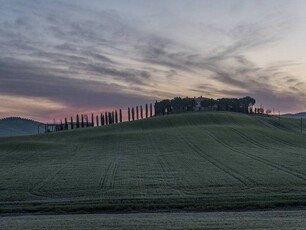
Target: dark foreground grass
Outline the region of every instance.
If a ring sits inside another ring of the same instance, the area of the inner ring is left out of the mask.
[[[107,214],[79,215],[29,216],[7,217],[0,218],[0,228],[8,230],[12,229],[19,230],[60,229],[118,229],[239,229],[243,230],[248,229],[277,229],[281,230],[294,229],[305,229],[306,225],[306,211],[257,211],[255,212],[223,212],[201,213],[187,213],[183,212],[177,213],[146,213],[124,214]]]
[[[2,215],[26,213],[82,213],[105,212],[154,211],[167,210],[171,211],[182,210],[214,211],[298,207],[306,207],[306,137],[287,132],[283,129],[272,128],[253,117],[240,114],[219,112],[221,113],[196,113],[172,115],[99,128],[95,128],[19,138],[0,138],[0,211]]]

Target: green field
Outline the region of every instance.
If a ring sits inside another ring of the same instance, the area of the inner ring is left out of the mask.
[[[49,230],[67,229],[81,230],[88,229],[141,229],[191,229],[238,229],[242,230],[249,229],[274,229],[281,230],[296,229],[304,230],[306,225],[306,211],[253,211],[251,212],[213,212],[209,213],[203,212],[154,213],[117,214],[99,214],[67,215],[54,215],[32,216],[3,217],[0,221],[0,229],[29,230],[51,229]]]
[[[0,138],[0,212],[4,215],[26,213],[65,213],[120,212],[175,211],[179,210],[190,211],[213,211],[285,208],[306,206],[306,137],[292,132],[285,124],[281,128],[271,127],[260,119],[241,114],[220,112],[171,115],[109,126],[26,137]]]

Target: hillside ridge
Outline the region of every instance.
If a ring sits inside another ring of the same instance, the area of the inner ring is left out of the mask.
[[[8,117],[0,119],[0,137],[20,136],[33,135],[38,133],[38,125],[43,124],[41,123],[30,119],[18,117]]]

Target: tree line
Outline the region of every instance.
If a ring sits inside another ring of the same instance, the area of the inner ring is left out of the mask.
[[[59,131],[71,129],[77,129],[81,128],[94,127],[105,126],[113,124],[122,123],[123,121],[123,113],[121,109],[108,112],[101,113],[95,116],[93,112],[90,117],[88,115],[80,114],[82,115],[77,114],[75,118],[71,116],[69,121],[67,117],[63,120],[60,120],[60,124],[56,126],[56,131]],[[142,105],[134,107],[128,107],[127,112],[127,120],[132,121],[146,118],[153,117],[153,104],[147,104],[143,107]]]
[[[244,113],[253,113],[253,107],[257,100],[249,96],[241,98],[223,98],[217,99],[198,97],[200,98],[193,98],[185,97],[187,98],[176,97],[172,99],[167,99],[155,102],[153,110],[153,104],[147,104],[143,107],[142,105],[134,107],[128,107],[127,112],[127,121],[131,121],[162,115],[182,112],[191,111],[228,111]],[[123,117],[122,110],[120,109],[114,111],[102,113],[98,115],[91,114],[91,118],[86,115],[81,115],[77,114],[75,120],[71,116],[69,121],[67,118],[60,120],[60,124],[56,126],[56,131],[92,127],[104,126],[123,122]]]
[[[206,111],[228,111],[246,113],[253,113],[253,107],[256,101],[253,97],[248,96],[241,98],[223,98],[217,99],[198,97],[200,98],[187,98],[189,97],[184,98],[176,97],[172,99],[168,99],[160,101],[155,103],[155,115],[163,115],[167,114],[183,112],[188,111],[195,111],[199,110]]]

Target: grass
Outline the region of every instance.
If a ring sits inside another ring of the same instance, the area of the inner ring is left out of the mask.
[[[61,132],[37,136],[6,138],[0,138],[0,210],[1,214],[40,213],[72,213],[149,211],[160,210],[211,211],[257,209],[292,207],[306,207],[306,140],[305,136],[294,134],[288,131],[290,126],[283,125],[282,129],[272,128],[273,124],[266,125],[269,121],[241,114],[220,112],[216,113],[208,113],[193,113],[172,115],[97,128]]]
[[[22,216],[14,217],[3,217],[0,221],[0,227],[7,230],[11,229],[18,230],[29,230],[52,229],[56,230],[61,229],[108,229],[185,229],[233,229],[237,230],[254,229],[277,229],[281,230],[294,229],[305,229],[306,221],[306,211],[258,211],[254,212],[224,212],[202,213],[196,213],[192,212],[186,213],[152,213],[120,214],[69,215]]]
[[[301,124],[301,119],[292,118],[280,117],[280,118],[277,116],[269,116],[263,117],[259,116],[255,118],[263,122],[264,124],[273,128],[282,129],[282,130],[297,134],[301,134],[302,132],[305,136],[306,134],[306,120],[304,117],[302,122]]]

